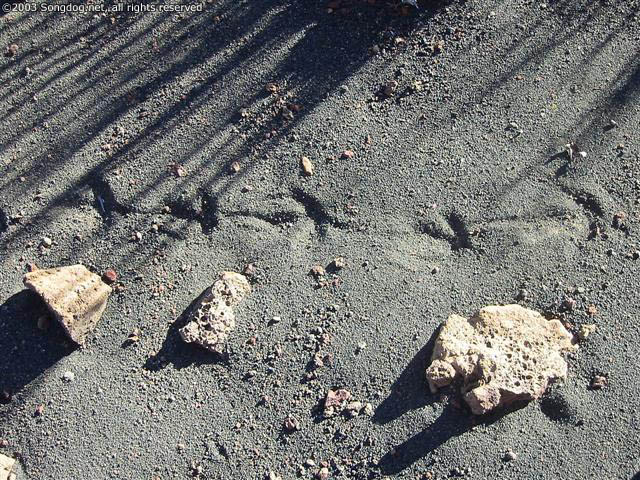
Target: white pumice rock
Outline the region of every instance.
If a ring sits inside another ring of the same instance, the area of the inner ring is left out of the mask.
[[[567,377],[567,364],[562,354],[576,350],[573,337],[558,320],[548,320],[539,313],[518,305],[484,307],[468,319],[455,314],[450,316],[442,327],[436,340],[430,364],[425,373],[432,393],[442,387],[459,382],[466,402],[474,414],[482,414],[517,401],[529,401],[544,395],[550,381]]]
[[[235,315],[233,309],[243,298],[251,292],[251,287],[246,277],[238,273],[232,272],[223,272],[215,283],[205,291],[195,308],[190,312],[187,325],[180,329],[180,334],[183,340],[188,343],[195,343],[214,353],[222,353],[225,349],[228,336],[235,329]]]

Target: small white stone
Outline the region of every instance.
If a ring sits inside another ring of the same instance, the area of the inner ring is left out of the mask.
[[[53,243],[52,239],[49,237],[43,237],[41,242],[44,247],[51,247]]]
[[[75,375],[74,373],[70,371],[66,371],[62,376],[62,379],[66,382],[70,382],[74,381],[75,377]]]

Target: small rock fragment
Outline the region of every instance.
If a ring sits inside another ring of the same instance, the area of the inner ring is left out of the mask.
[[[341,157],[344,159],[350,159],[354,157],[355,155],[354,151],[352,150],[347,150],[349,149],[342,151]]]
[[[567,377],[567,365],[561,354],[577,349],[572,342],[573,337],[558,320],[547,320],[541,314],[518,305],[486,306],[468,319],[452,314],[444,324],[436,340],[430,365],[426,372],[430,388],[433,393],[457,380],[462,380],[462,391],[465,400],[474,414],[482,414],[517,401],[526,401],[538,398],[543,394],[551,380]]]
[[[384,95],[388,97],[394,96],[398,87],[398,82],[394,80],[391,80],[384,85],[383,90]]]
[[[325,275],[325,268],[320,265],[316,265],[312,267],[309,274],[317,278]]]
[[[140,340],[140,336],[141,332],[139,328],[135,327],[132,331],[128,336],[125,342],[125,345],[130,345],[136,343]]]
[[[41,404],[36,407],[34,412],[34,416],[38,417],[43,415],[45,406]]]
[[[585,159],[587,155],[585,151],[581,151],[576,143],[569,143],[565,145],[564,150],[567,156],[570,161],[573,161],[574,157],[577,155]]]
[[[621,211],[619,211],[614,214],[612,222],[612,226],[615,228],[622,230],[626,227],[625,223],[627,216],[625,212]]]
[[[568,297],[562,302],[561,307],[563,310],[568,311],[573,311],[577,305],[577,301],[575,299]]]
[[[105,283],[110,284],[112,284],[116,282],[117,278],[117,274],[115,270],[113,269],[109,269],[104,272],[102,279]]]
[[[16,480],[16,475],[13,471],[14,466],[16,462],[16,460],[10,457],[0,454],[0,480]]]
[[[592,380],[591,383],[591,389],[598,390],[605,388],[608,384],[608,380],[607,377],[600,375],[595,375]]]
[[[238,273],[232,272],[223,272],[218,280],[208,289],[204,292],[196,306],[189,314],[188,323],[179,332],[183,340],[188,343],[196,343],[208,350],[215,353],[223,353],[228,336],[235,327],[235,316],[233,308],[251,291],[251,287],[246,277]]]
[[[317,472],[316,476],[316,479],[319,480],[327,480],[329,477],[329,471],[327,467],[323,467]]]
[[[515,461],[517,458],[517,454],[510,449],[506,451],[503,457],[503,460],[508,462],[513,461]]]
[[[329,390],[326,397],[324,405],[324,415],[328,417],[332,416],[341,411],[342,411],[351,397],[351,393],[345,389],[339,389],[335,390]]]
[[[108,297],[112,290],[109,286],[104,283],[98,275],[92,273],[84,265],[74,265],[52,269],[39,270],[25,274],[23,280],[25,286],[34,291],[43,299],[49,309],[60,323],[69,337],[75,342],[82,345],[91,331],[96,327],[106,307]]]
[[[230,168],[231,173],[235,173],[234,174],[239,172],[241,168],[240,163],[236,161],[235,161],[231,163]]]
[[[594,316],[596,315],[598,311],[596,306],[594,305],[589,305],[586,310],[586,313],[590,316]]]
[[[251,278],[255,276],[257,272],[257,267],[254,263],[250,263],[244,266],[243,273],[246,277]]]
[[[276,93],[278,92],[279,88],[278,84],[271,82],[265,86],[265,91],[271,94]]]
[[[174,176],[178,177],[182,177],[186,176],[186,171],[183,165],[176,163],[170,164],[170,168]]]
[[[290,415],[285,418],[285,419],[283,423],[284,430],[290,433],[295,431],[300,430],[300,422],[294,417]]]
[[[336,257],[330,264],[331,269],[337,271],[342,269],[346,266],[346,262],[344,258],[345,257]]]
[[[12,57],[16,55],[18,51],[19,48],[17,44],[14,43],[7,46],[5,53],[5,56],[8,57]]]
[[[52,238],[44,236],[41,241],[41,245],[47,248],[51,247],[53,244]]]
[[[265,479],[266,480],[282,480],[282,477],[274,472],[272,471],[270,471],[266,474]]]
[[[348,417],[353,418],[359,415],[361,410],[363,409],[363,405],[362,402],[358,401],[352,401],[354,402],[349,402],[345,407],[344,411]]]
[[[596,325],[592,324],[588,324],[586,325],[581,325],[578,332],[578,338],[581,342],[582,341],[586,340],[590,335],[596,331]]]
[[[310,176],[313,175],[314,171],[314,167],[312,163],[308,157],[304,156],[301,159],[301,167],[303,171],[306,176]]]
[[[66,371],[62,376],[62,380],[68,383],[69,383],[75,380],[75,375],[74,373],[70,371]]]

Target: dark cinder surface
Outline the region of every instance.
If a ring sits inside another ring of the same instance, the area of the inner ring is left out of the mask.
[[[630,253],[639,248],[640,2],[633,0],[483,0],[424,5],[418,14],[394,17],[392,9],[376,5],[329,13],[324,1],[217,1],[206,4],[202,13],[79,14],[10,13],[0,16],[0,50],[17,43],[17,54],[0,58],[0,438],[8,442],[0,451],[19,460],[21,479],[256,479],[273,470],[284,479],[311,478],[326,461],[332,478],[366,479],[399,478],[637,479],[640,468],[638,377],[638,261]],[[452,312],[467,315],[487,304],[515,302],[562,318],[576,327],[595,322],[599,328],[570,360],[569,378],[542,400],[505,415],[477,420],[453,400],[430,395],[423,375],[436,327]],[[21,284],[27,262],[46,267],[83,263],[98,274],[114,267],[124,288],[112,295],[99,327],[84,349],[72,350],[53,323],[46,332],[36,326],[45,309]],[[236,309],[237,324],[224,359],[180,342],[178,332],[190,303],[225,270],[241,271],[248,262],[257,264],[252,294]],[[373,404],[374,416],[322,418],[320,404],[328,388],[348,388],[354,399]],[[308,272],[314,264],[326,265],[339,255],[347,261],[333,285],[318,289]],[[315,349],[334,358],[307,380]],[[600,392],[588,389],[594,373],[609,377],[609,386]],[[568,142],[575,142],[587,158],[557,155]],[[302,429],[290,434],[282,429],[287,414],[296,417]],[[315,164],[314,176],[303,176],[299,160],[304,154]],[[398,83],[396,96],[387,99],[381,91],[391,79]],[[577,301],[574,311],[563,312],[560,304],[569,296]],[[299,105],[291,120],[281,114],[286,103]],[[613,227],[613,215],[627,212],[623,228]],[[125,342],[135,328],[141,329],[138,343]],[[513,462],[502,461],[508,448],[519,454]],[[264,91],[268,82],[279,84],[278,95]],[[44,236],[54,240],[51,248],[38,247]],[[66,370],[76,374],[72,383],[61,380]],[[234,160],[242,167],[236,175],[228,174]],[[585,314],[589,304],[598,307],[595,317]],[[345,149],[354,150],[354,158],[340,158]],[[299,473],[308,458],[317,464]]]

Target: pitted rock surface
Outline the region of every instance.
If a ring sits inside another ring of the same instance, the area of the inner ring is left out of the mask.
[[[15,480],[16,476],[13,470],[14,466],[16,462],[13,458],[0,454],[0,480]]]
[[[223,272],[218,280],[203,294],[202,298],[190,314],[187,325],[180,330],[180,334],[183,340],[188,343],[196,343],[215,353],[223,353],[227,338],[235,327],[235,315],[233,309],[251,290],[249,283],[245,276],[234,272]]]
[[[430,389],[434,393],[440,388],[460,380],[465,400],[474,414],[483,414],[516,401],[529,401],[540,397],[546,390],[550,381],[567,377],[567,364],[562,354],[575,350],[572,336],[558,320],[547,320],[538,312],[516,305],[484,307],[468,319],[455,314],[450,316],[444,324],[436,340],[430,364],[426,372]]]
[[[49,309],[60,323],[70,338],[75,342],[82,345],[91,331],[96,327],[106,307],[111,288],[103,282],[99,276],[89,271],[85,266],[81,264],[30,272],[24,275],[23,282],[25,286],[34,291],[43,299]]]

